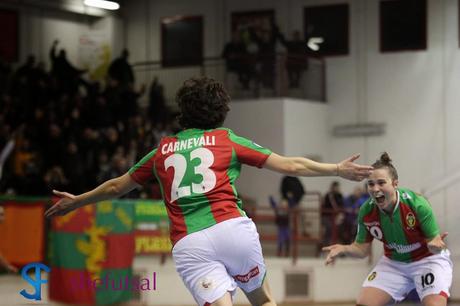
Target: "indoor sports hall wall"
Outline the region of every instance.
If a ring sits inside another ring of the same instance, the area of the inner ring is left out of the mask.
[[[204,28],[205,56],[218,56],[230,34],[230,17],[232,12],[273,9],[282,32],[286,33],[301,28],[303,7],[318,4],[347,2],[350,6],[350,53],[345,56],[330,57],[326,59],[327,78],[326,82],[328,111],[326,117],[329,144],[327,159],[335,161],[355,152],[362,152],[362,162],[373,162],[384,149],[389,152],[399,171],[401,185],[419,191],[426,190],[439,181],[460,171],[460,137],[458,133],[460,129],[458,96],[460,96],[460,60],[458,14],[458,0],[428,0],[427,50],[381,53],[379,43],[378,0],[337,1],[333,0],[249,1],[219,1],[203,0],[191,2],[159,0],[154,2],[143,1],[145,6],[129,4],[124,14],[127,45],[132,49],[133,61],[160,60],[160,18],[179,14],[204,16]],[[450,232],[450,240],[460,236],[460,228],[455,222],[459,218],[455,192],[460,186],[459,182],[453,182],[449,187],[432,196],[431,200],[442,227]],[[330,135],[335,125],[364,122],[386,123],[386,132],[383,136],[369,137],[335,138]],[[343,182],[344,191],[349,192],[352,187],[351,183]],[[456,254],[460,254],[460,244],[451,244]],[[305,134],[294,135],[297,139]]]

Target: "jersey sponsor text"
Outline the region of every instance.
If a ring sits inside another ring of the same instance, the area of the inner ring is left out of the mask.
[[[408,245],[402,245],[394,243],[390,243],[386,246],[388,246],[388,248],[392,249],[401,254],[405,253],[409,253],[421,247],[421,243],[419,242]]]

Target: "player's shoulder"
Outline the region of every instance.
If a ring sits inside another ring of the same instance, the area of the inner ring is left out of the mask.
[[[418,193],[406,188],[398,188],[400,198],[400,202],[401,201],[407,204],[412,207],[414,207],[422,205],[426,205],[429,203],[428,202],[424,196]]]
[[[376,206],[372,198],[373,197],[370,197],[362,204],[359,211],[360,215],[367,215],[373,212],[374,209],[376,209]]]

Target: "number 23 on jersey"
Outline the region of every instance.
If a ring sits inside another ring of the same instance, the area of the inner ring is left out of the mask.
[[[174,176],[171,188],[171,202],[183,197],[190,196],[192,192],[196,194],[203,194],[213,189],[216,184],[216,175],[210,168],[214,162],[214,155],[208,148],[198,148],[191,151],[189,162],[182,154],[176,153],[166,158],[164,163],[166,172],[170,167],[174,167]],[[183,185],[183,180],[187,169],[194,159],[199,159],[199,164],[193,168],[193,173],[201,175],[203,179],[201,183],[197,184],[192,182],[190,185]]]

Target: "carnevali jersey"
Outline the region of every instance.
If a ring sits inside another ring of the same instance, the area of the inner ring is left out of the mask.
[[[228,128],[219,128],[209,130],[193,129],[184,130],[173,136],[163,138],[160,142],[159,146],[148,154],[128,171],[132,179],[139,184],[143,184],[154,177],[160,182],[163,199],[166,206],[170,222],[170,236],[173,244],[186,235],[204,229],[222,221],[246,215],[242,209],[242,202],[237,193],[234,184],[240,173],[241,165],[245,164],[261,168],[272,151],[262,147],[245,138],[236,135]]]
[[[355,242],[362,243],[370,242],[375,238],[383,242],[385,256],[393,260],[404,262],[411,262],[416,261],[428,256],[433,255],[427,248],[427,241],[439,234],[439,229],[431,207],[427,200],[422,196],[407,189],[398,188],[397,193],[398,199],[392,214],[388,214],[380,209],[374,202],[372,198],[368,199],[360,208],[358,219],[358,231]]]

